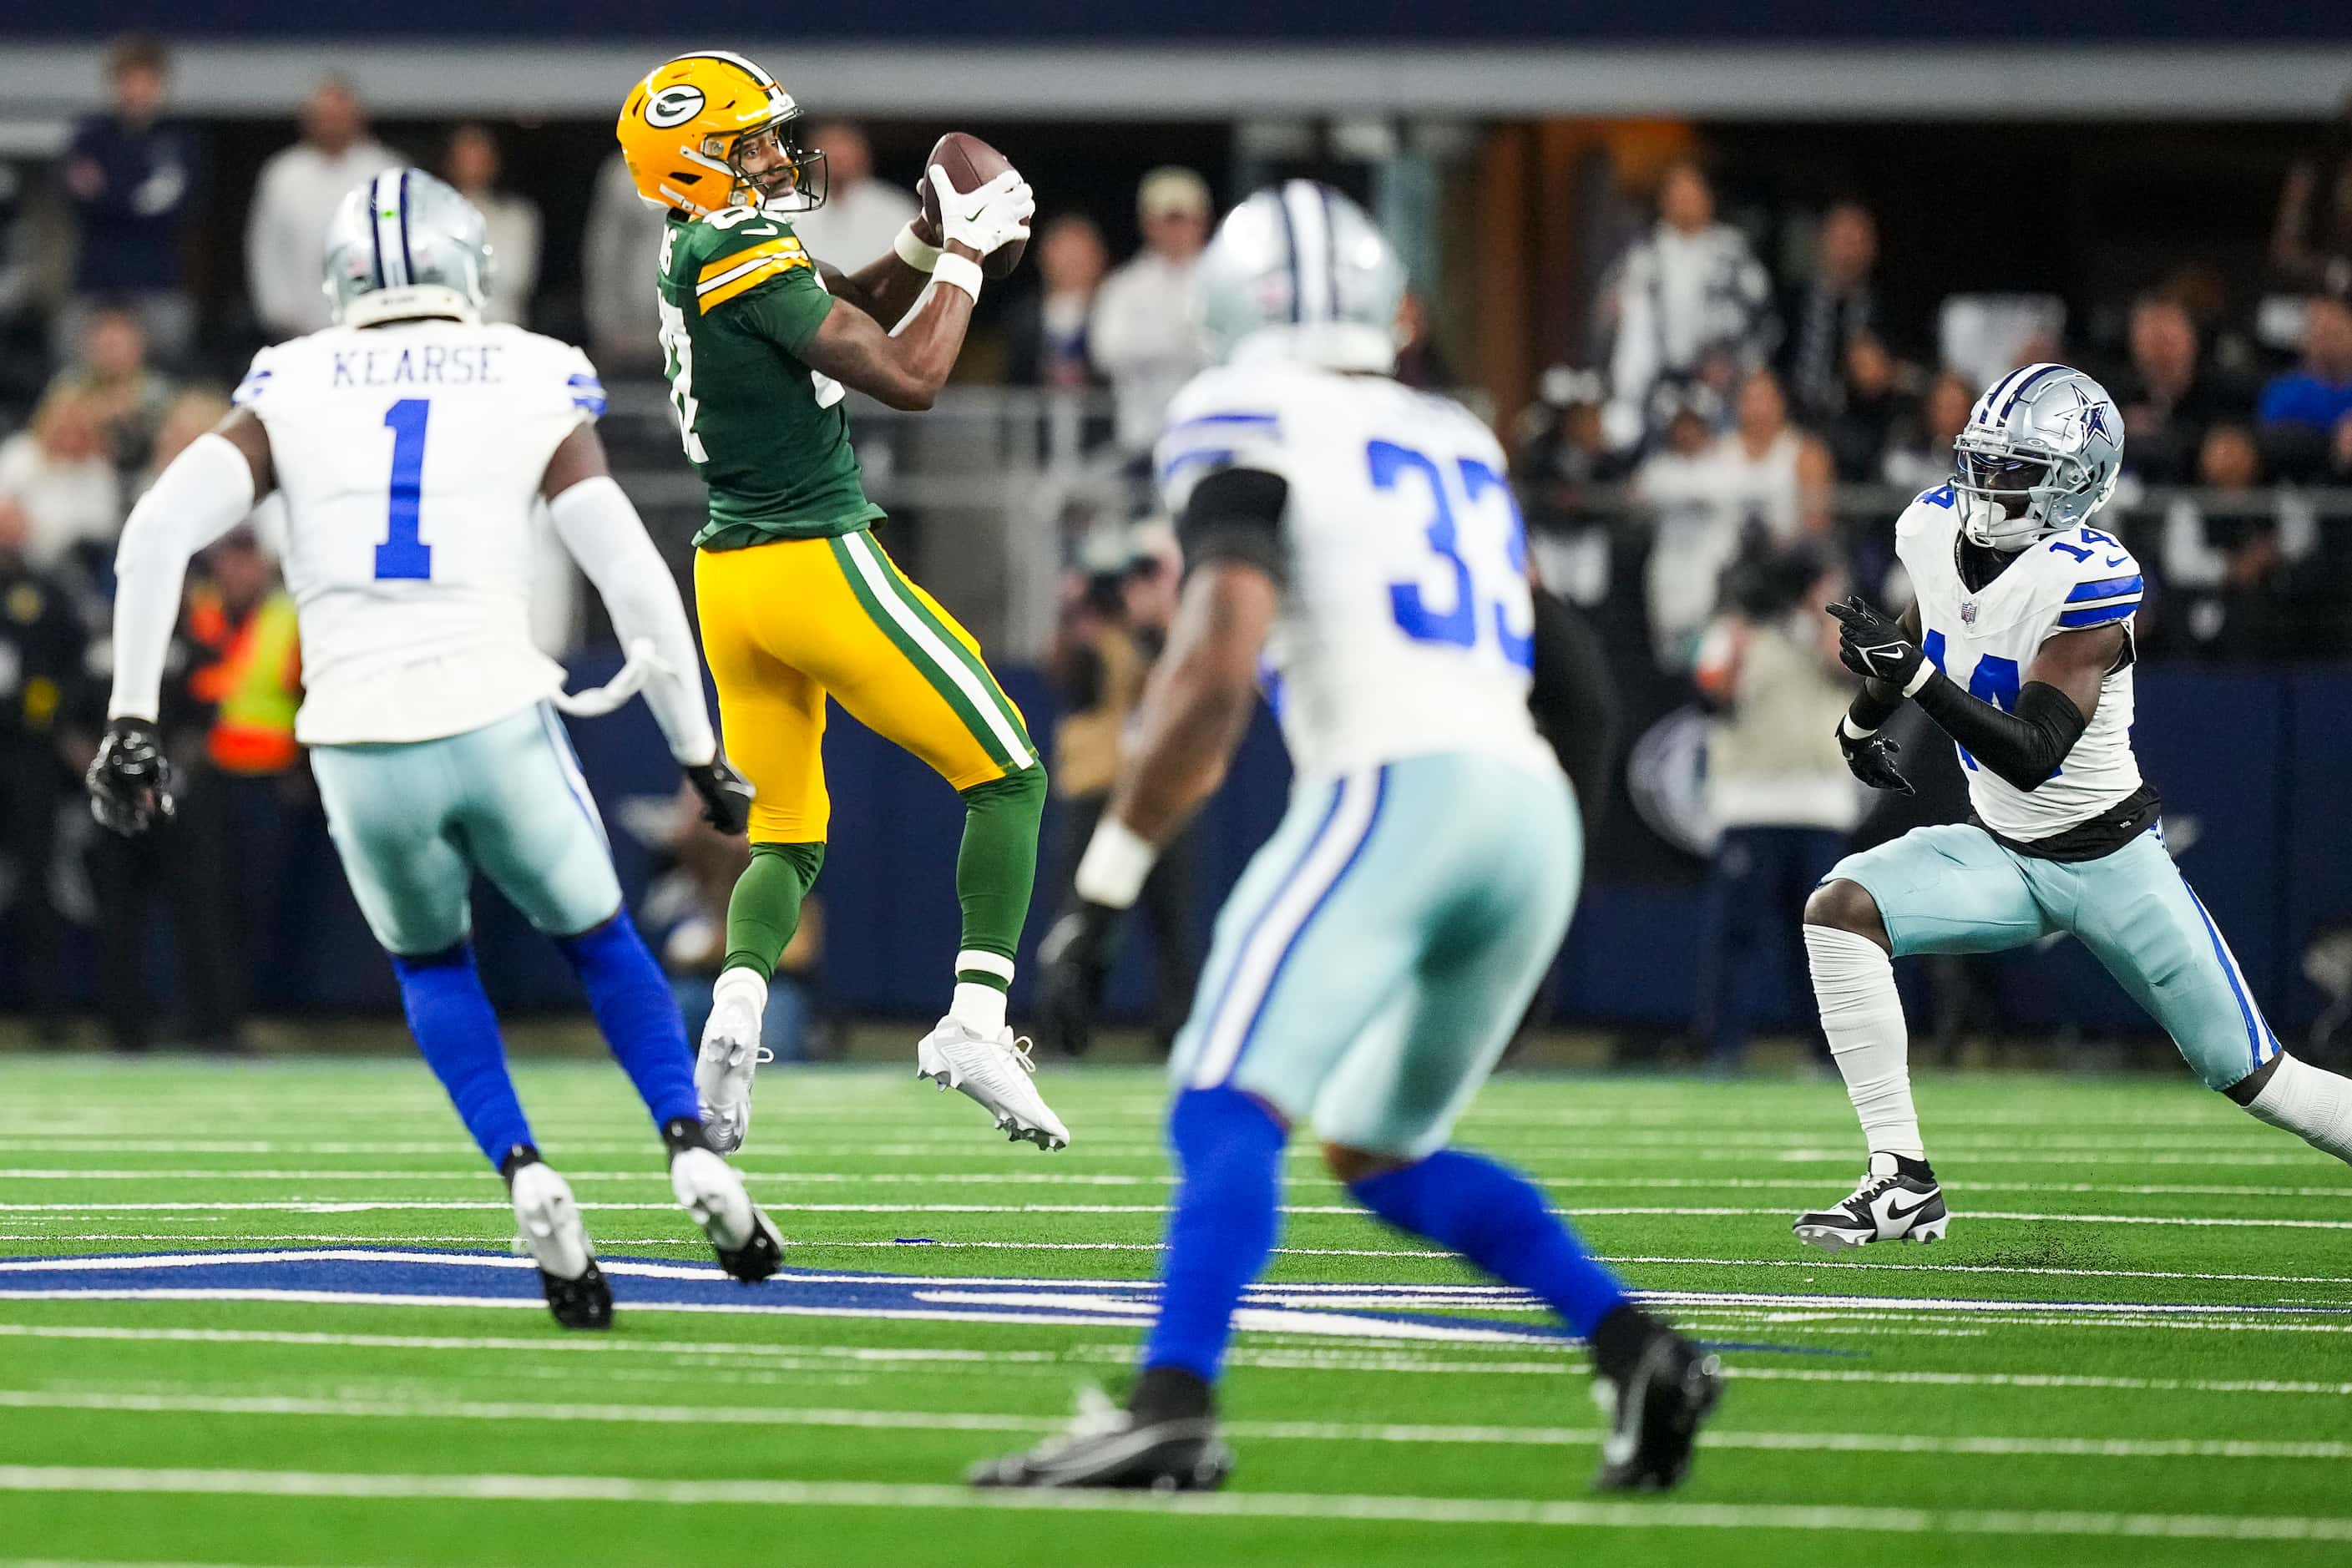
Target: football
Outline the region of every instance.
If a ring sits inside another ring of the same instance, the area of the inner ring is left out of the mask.
[[[967,133],[950,132],[935,143],[925,162],[926,177],[921,185],[923,237],[935,242],[940,231],[940,214],[936,196],[929,188],[927,171],[933,166],[942,167],[959,191],[969,191],[998,175],[1012,166],[1004,155],[986,142]],[[983,273],[990,279],[1003,279],[1016,268],[1025,250],[1025,240],[1012,240],[983,259]]]

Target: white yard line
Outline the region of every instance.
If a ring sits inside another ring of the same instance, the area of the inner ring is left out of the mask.
[[[374,1400],[262,1395],[224,1396],[181,1394],[112,1394],[0,1390],[0,1408],[273,1418],[565,1423],[1014,1433],[1056,1429],[1065,1417],[997,1413],[814,1407],[638,1405],[615,1404],[416,1399]],[[1955,1457],[2337,1461],[2352,1458],[2352,1442],[2323,1441],[2074,1437],[1708,1430],[1703,1443],[1706,1447],[1790,1452],[1923,1454]],[[1601,1441],[1601,1428],[1281,1421],[1226,1423],[1228,1435],[1245,1439],[1524,1447],[1589,1447]]]
[[[371,1198],[305,1198],[222,1202],[174,1201],[110,1204],[0,1204],[0,1213],[99,1215],[118,1213],[341,1213],[502,1211],[509,1205],[496,1201]],[[2352,1219],[2291,1218],[2268,1215],[2178,1216],[1969,1209],[1964,1216],[1971,1222],[2053,1223],[2203,1227],[2352,1230]],[[1171,1211],[1164,1205],[1028,1204],[813,1204],[765,1203],[770,1213],[911,1215],[938,1214],[982,1215],[1163,1215]],[[1569,1217],[1786,1217],[1784,1209],[1726,1205],[1576,1205],[1553,1211]],[[1286,1215],[1364,1217],[1364,1211],[1352,1205],[1287,1205],[1280,1211]],[[588,1203],[579,1205],[586,1212],[662,1212],[675,1209],[673,1203]]]
[[[1234,1492],[1161,1496],[1132,1492],[1013,1489],[978,1490],[956,1486],[777,1480],[677,1481],[576,1475],[450,1475],[213,1469],[0,1467],[0,1491],[523,1502],[611,1502],[644,1505],[875,1508],[905,1510],[1083,1512],[1569,1528],[1766,1530],[1907,1534],[1948,1533],[2032,1538],[2061,1536],[2264,1541],[2352,1542],[2352,1518],[2032,1511],[1943,1510],[1891,1508],[1711,1505],[1649,1500],[1622,1503],[1362,1495]]]
[[[271,1182],[463,1183],[486,1186],[496,1179],[487,1169],[436,1171],[193,1168],[151,1169],[39,1167],[0,1170],[0,1182]],[[746,1165],[745,1177],[764,1188],[819,1185],[878,1185],[1162,1187],[1172,1184],[1172,1175],[1038,1172],[915,1172],[763,1171]],[[2207,1196],[2334,1200],[2352,1205],[2352,1182],[2335,1185],[2276,1185],[2211,1184],[2120,1184],[1971,1181],[1954,1184],[1966,1191],[2143,1196]],[[1565,1190],[1624,1191],[1819,1191],[1820,1182],[1806,1178],[1697,1178],[1586,1177],[1543,1173],[1533,1177],[1546,1186]],[[662,1170],[567,1170],[562,1174],[572,1185],[610,1183],[667,1184]]]

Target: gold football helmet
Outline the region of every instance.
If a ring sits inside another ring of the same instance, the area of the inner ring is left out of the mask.
[[[732,206],[765,205],[791,212],[822,205],[826,184],[823,153],[801,148],[793,135],[803,113],[776,79],[741,55],[710,49],[677,57],[656,68],[630,90],[617,122],[615,133],[637,192],[647,203],[699,216]]]

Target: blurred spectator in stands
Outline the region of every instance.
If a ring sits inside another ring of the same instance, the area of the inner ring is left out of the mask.
[[[340,77],[329,77],[315,87],[301,110],[302,140],[271,156],[262,166],[247,226],[246,252],[248,289],[255,315],[264,334],[274,341],[305,334],[329,324],[329,303],[320,287],[327,228],[339,204],[351,189],[384,169],[402,163],[397,154],[370,136],[363,111],[352,86]]]
[[[1076,388],[1097,384],[1088,352],[1088,321],[1093,300],[1107,271],[1108,254],[1097,226],[1084,215],[1066,214],[1046,224],[1039,234],[1036,250],[1037,286],[1016,300],[1007,314],[1007,380],[1019,386]]]
[[[1658,223],[1622,259],[1614,290],[1615,331],[1611,374],[1614,399],[1607,415],[1611,442],[1621,448],[1638,443],[1648,426],[1643,420],[1656,385],[1694,379],[1710,353],[1724,355],[1738,372],[1762,360],[1771,335],[1769,280],[1739,230],[1716,222],[1713,189],[1698,166],[1686,161],[1670,168],[1660,189]]]
[[[2301,477],[2324,468],[2338,426],[2352,416],[2352,304],[2332,297],[2314,297],[2305,308],[2302,364],[2273,379],[2263,390],[2259,406],[2265,445],[2288,477]]]
[[[1516,420],[1512,444],[1512,471],[1528,531],[1529,548],[1544,584],[1559,595],[1588,607],[1606,597],[1612,576],[1612,542],[1622,510],[1595,498],[1594,488],[1624,479],[1630,465],[1608,446],[1601,421],[1607,391],[1599,373],[1555,365],[1538,380],[1538,397]]]
[[[0,498],[11,499],[23,510],[26,529],[22,554],[37,570],[52,571],[78,551],[100,552],[112,545],[126,514],[121,480],[108,450],[98,411],[89,395],[72,386],[58,386],[44,396],[27,428],[0,444]]]
[[[654,283],[667,214],[639,195],[622,159],[617,153],[607,159],[598,175],[583,238],[583,309],[594,363],[610,374],[628,370],[660,370],[658,294]]]
[[[2309,152],[2292,165],[2281,194],[2271,249],[2272,265],[2286,286],[2304,291],[2352,295],[2352,96],[2347,96],[2341,110]]]
[[[1843,350],[1843,378],[1836,409],[1821,427],[1840,479],[1856,483],[1878,479],[1885,457],[1898,427],[1915,414],[1916,402],[1903,388],[1904,371],[1876,335],[1864,331],[1848,339]]]
[[[1916,417],[1898,429],[1887,451],[1882,468],[1883,478],[1889,486],[1915,493],[1944,485],[1952,475],[1955,458],[1953,443],[1964,427],[1978,394],[1956,373],[1945,372],[1932,382]]]
[[[62,700],[80,676],[86,637],[66,590],[26,559],[28,521],[20,503],[0,496],[0,953],[7,953],[16,994],[25,999],[45,1040],[58,1032],[63,1002],[57,982],[65,924],[50,889],[59,807],[73,794],[74,781],[58,749],[57,728]]]
[[[1426,391],[1444,391],[1454,384],[1450,367],[1434,343],[1433,326],[1425,301],[1419,293],[1409,289],[1401,298],[1397,325],[1398,353],[1393,377],[1404,385]]]
[[[2185,482],[2195,468],[2208,426],[2233,415],[2242,417],[2243,403],[2231,398],[2215,375],[2201,366],[2199,336],[2189,311],[2178,300],[2163,295],[2146,295],[2134,303],[2129,323],[2129,368],[2112,388],[2124,412],[2126,428],[2126,469],[2155,483]]]
[[[482,214],[492,258],[486,319],[526,325],[539,277],[541,258],[541,216],[536,205],[524,196],[498,189],[503,163],[496,137],[485,125],[468,121],[451,131],[442,163],[446,179]]]
[[[1158,436],[1162,415],[1176,392],[1205,363],[1193,314],[1194,265],[1211,227],[1211,195],[1205,180],[1190,169],[1165,165],[1146,174],[1138,190],[1138,210],[1144,243],[1138,254],[1109,275],[1097,294],[1089,328],[1089,348],[1096,366],[1116,390],[1118,442],[1131,456],[1146,456]]]
[[[2160,558],[2164,588],[2158,624],[2163,647],[2183,646],[2210,657],[2238,659],[2325,658],[2342,647],[2342,606],[2322,604],[2323,584],[2309,571],[2320,542],[2319,525],[2307,501],[2289,489],[2263,489],[2261,452],[2252,433],[2242,426],[2218,423],[2208,431],[2200,446],[2195,479],[2200,492],[2175,500],[2166,514]]]
[[[28,306],[37,273],[34,229],[25,219],[25,179],[14,164],[0,161],[0,326],[7,325]]]
[[[813,257],[845,270],[854,270],[892,252],[898,231],[919,213],[919,203],[911,192],[874,177],[871,146],[862,128],[847,121],[828,121],[811,128],[808,143],[824,153],[827,193],[823,206],[792,216],[793,226]]]
[[[174,393],[171,383],[148,364],[146,335],[138,318],[124,310],[106,309],[86,314],[84,332],[75,346],[75,355],[56,381],[82,394],[101,427],[113,465],[126,477],[138,473],[147,463],[159,428]]]
[[[1845,413],[1849,385],[1848,353],[1857,339],[1879,331],[1877,301],[1872,280],[1878,244],[1874,218],[1860,203],[1846,201],[1832,206],[1821,220],[1812,274],[1782,297],[1780,317],[1786,333],[1779,358],[1790,401],[1801,420],[1819,428]]]
[[[1738,523],[1727,520],[1717,500],[1724,487],[1721,458],[1713,427],[1715,396],[1706,388],[1695,385],[1661,388],[1654,398],[1654,420],[1664,429],[1660,444],[1633,474],[1633,494],[1647,513],[1653,531],[1643,575],[1654,657],[1660,669],[1679,675],[1690,670],[1699,635],[1717,605],[1719,576],[1738,551]]]
[[[194,128],[163,119],[170,67],[169,54],[157,37],[134,34],[119,38],[108,47],[104,64],[113,108],[78,123],[59,166],[60,184],[76,220],[79,238],[70,300],[55,319],[55,353],[67,359],[84,337],[87,314],[102,307],[121,307],[135,312],[160,359],[175,365],[185,362],[193,347],[196,322],[194,302],[187,288],[184,253],[186,232],[204,191],[207,165],[204,141]]]
[[[1737,1070],[1749,1033],[1751,973],[1759,954],[1777,955],[1783,991],[1807,1035],[1813,1035],[1806,954],[1795,937],[1804,900],[1842,854],[1859,818],[1862,798],[1833,737],[1854,685],[1839,660],[1836,625],[1822,609],[1844,592],[1844,579],[1808,547],[1752,549],[1726,574],[1726,608],[1710,625],[1699,648],[1695,678],[1710,714],[1706,766],[1708,816],[1720,829],[1709,873],[1696,1001],[1696,1030],[1716,1071]]]
[[[733,886],[750,862],[751,847],[743,838],[722,835],[703,821],[698,797],[682,784],[677,795],[641,820],[640,836],[672,861],[671,868],[656,878],[637,907],[637,917],[654,941],[691,1037],[698,1040],[711,1010],[713,984],[725,961],[728,903]],[[823,1010],[819,979],[825,940],[822,897],[814,894],[803,903],[798,928],[776,964],[761,1024],[761,1044],[781,1061],[804,1061],[822,1054],[817,1026]]]
[[[215,390],[195,387],[177,394],[166,407],[143,465],[132,487],[133,498],[144,494],[167,466],[198,437],[213,429],[230,411],[230,401]]]
[[[1089,574],[1065,606],[1048,666],[1064,713],[1055,724],[1051,784],[1059,804],[1055,879],[1046,906],[1066,913],[1076,907],[1074,880],[1078,861],[1108,802],[1128,733],[1151,667],[1164,648],[1175,611],[1181,570],[1171,532],[1163,524],[1142,524],[1129,533],[1123,560]],[[1201,961],[1196,922],[1201,838],[1190,826],[1171,843],[1142,887],[1128,932],[1148,923],[1151,943],[1153,986],[1147,1021],[1158,1049],[1168,1051],[1190,1005]],[[1048,1045],[1074,1056],[1088,1048],[1090,1036],[1066,1037],[1051,1022]],[[1098,1008],[1108,970],[1091,975],[1092,1003]]]

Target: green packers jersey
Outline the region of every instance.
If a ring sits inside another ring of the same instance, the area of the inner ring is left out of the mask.
[[[835,304],[806,252],[787,222],[756,209],[733,207],[692,222],[672,221],[664,235],[658,294],[667,372],[688,458],[709,489],[709,515],[694,543],[706,550],[739,549],[779,539],[842,536],[863,529],[887,514],[868,500],[848,434],[842,384],[812,370],[797,357]]]

